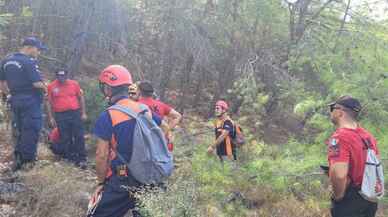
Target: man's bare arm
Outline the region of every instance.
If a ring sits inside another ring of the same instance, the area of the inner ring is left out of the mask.
[[[103,183],[105,180],[109,165],[108,161],[109,157],[109,141],[106,141],[102,139],[98,138],[97,140],[96,147],[97,147],[96,154],[96,170],[98,181],[99,183]]]
[[[343,198],[348,184],[348,172],[349,164],[344,162],[338,162],[330,166],[329,173],[330,182],[331,182],[333,188],[334,198],[336,200]]]
[[[182,118],[182,115],[180,113],[173,109],[171,109],[171,110],[167,117],[168,118],[168,122],[170,129],[173,129],[178,125]]]

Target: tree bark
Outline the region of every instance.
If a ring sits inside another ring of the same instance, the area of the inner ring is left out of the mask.
[[[71,78],[74,77],[74,73],[78,73],[78,69],[82,58],[88,36],[89,23],[94,13],[96,1],[94,0],[83,0],[86,2],[82,5],[83,7],[79,16],[78,22],[74,32],[75,33],[73,37],[72,46],[67,68],[69,72],[69,75]]]
[[[184,111],[187,100],[188,97],[191,77],[191,73],[193,68],[194,62],[194,58],[193,54],[189,53],[186,59],[186,60],[181,81],[181,85],[180,89],[182,92],[182,94],[180,102],[179,107],[181,110],[182,111]]]

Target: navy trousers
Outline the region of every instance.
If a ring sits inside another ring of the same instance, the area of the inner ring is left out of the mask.
[[[55,121],[56,121],[60,136],[60,141],[57,147],[57,153],[60,153],[64,158],[69,160],[75,163],[79,163],[86,160],[86,156],[84,136],[84,130],[83,123],[81,119],[81,114],[79,110],[69,110],[71,111],[59,112],[55,113]]]
[[[332,201],[332,205],[331,212],[332,217],[374,217],[376,213],[378,207],[378,203],[373,203],[366,200],[358,193],[358,189],[357,189],[353,187],[349,187],[346,192],[344,198],[340,201]]]
[[[131,209],[133,217],[142,217],[138,211],[134,210],[137,205],[137,199],[133,196],[136,191],[135,189],[129,190],[122,187],[125,186],[133,186],[130,181],[128,177],[120,177],[113,175],[107,182],[104,186],[101,199],[96,208],[95,212],[87,217],[124,217]]]
[[[22,163],[30,161],[34,161],[36,158],[37,146],[39,138],[40,131],[42,127],[42,101],[39,97],[31,95],[14,95],[11,99],[11,107],[13,114],[13,121],[16,126],[16,142],[14,152],[16,159]]]

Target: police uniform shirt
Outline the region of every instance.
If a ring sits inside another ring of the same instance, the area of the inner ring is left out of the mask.
[[[16,53],[9,56],[1,62],[0,67],[0,80],[6,81],[11,94],[11,95],[26,94],[41,96],[41,94],[39,90],[33,87],[33,83],[37,82],[42,81],[39,69],[37,64],[37,60],[26,55],[21,53]]]

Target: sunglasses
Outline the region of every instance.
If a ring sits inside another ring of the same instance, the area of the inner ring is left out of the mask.
[[[336,104],[331,104],[333,105],[329,105],[330,111],[331,112],[332,112],[337,109],[342,110],[344,110],[340,107],[336,106]]]

